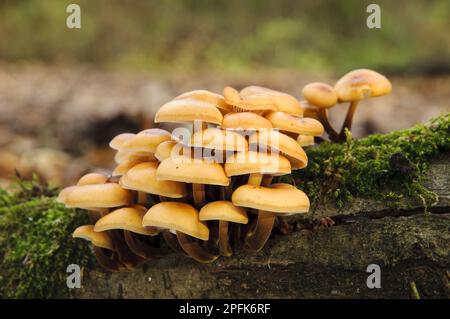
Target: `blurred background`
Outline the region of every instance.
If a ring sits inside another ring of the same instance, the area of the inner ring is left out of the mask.
[[[113,168],[113,154],[106,145],[113,136],[124,131],[135,132],[152,126],[152,117],[159,106],[180,93],[199,88],[220,92],[225,85],[240,87],[256,84],[287,92],[301,99],[301,88],[310,81],[323,81],[333,85],[339,77],[352,69],[363,67],[375,69],[391,78],[394,89],[392,95],[363,101],[356,113],[354,135],[360,137],[376,132],[386,132],[411,126],[450,111],[450,0],[422,0],[376,1],[381,8],[381,29],[367,29],[367,6],[374,1],[352,0],[333,1],[229,0],[142,1],[138,0],[27,0],[0,0],[0,186],[7,186],[18,171],[23,176],[30,176],[34,172],[52,183],[65,185],[89,170]],[[71,2],[81,6],[81,29],[66,28],[66,8]],[[346,111],[345,104],[332,108],[332,121],[338,128]]]

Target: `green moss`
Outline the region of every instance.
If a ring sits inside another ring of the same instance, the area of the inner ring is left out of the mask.
[[[88,245],[72,239],[70,234],[78,226],[88,222],[86,214],[80,211],[66,209],[54,200],[57,190],[41,184],[36,179],[32,181],[21,181],[16,184],[15,190],[11,191],[0,190],[0,298],[48,298],[68,295],[68,290],[66,284],[66,267],[72,263],[78,264],[82,267],[88,265],[92,259],[92,255],[89,251]]]
[[[293,177],[297,186],[308,194],[314,206],[320,203],[333,203],[337,208],[342,208],[356,196],[367,197],[383,200],[389,204],[395,206],[409,198],[415,198],[429,205],[436,201],[436,196],[423,186],[423,174],[432,158],[450,150],[449,128],[450,120],[450,114],[432,120],[426,124],[418,125],[412,128],[383,135],[378,134],[357,140],[352,139],[351,134],[347,131],[347,141],[343,144],[334,144],[326,142],[308,151],[309,164],[306,169],[293,172]]]

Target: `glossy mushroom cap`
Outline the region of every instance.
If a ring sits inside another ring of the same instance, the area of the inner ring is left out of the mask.
[[[228,158],[225,164],[225,171],[228,176],[233,176],[257,173],[262,174],[267,174],[279,176],[291,173],[291,166],[289,160],[283,156],[275,153],[261,153],[254,151],[250,151],[248,152],[242,152],[234,154]]]
[[[254,133],[249,139],[249,145],[252,150],[256,149],[256,147],[261,148],[266,148],[274,152],[278,151],[285,155],[291,163],[291,169],[297,169],[301,168],[306,167],[308,160],[307,156],[302,147],[298,144],[296,140],[276,130],[267,130]]]
[[[148,210],[143,219],[143,226],[149,226],[178,231],[202,240],[208,240],[209,236],[209,229],[204,223],[199,220],[199,214],[197,210],[189,204],[177,202],[162,202],[153,206]]]
[[[294,116],[281,112],[272,112],[265,117],[272,123],[274,128],[277,128],[282,131],[290,132],[299,134],[308,135],[318,136],[322,135],[324,131],[324,127],[318,120],[311,118],[302,118]]]
[[[158,145],[162,142],[167,141],[171,139],[171,135],[168,131],[161,129],[153,128],[151,129],[147,129],[140,132],[133,137],[126,141],[122,144],[119,150],[123,152],[137,152],[154,153]]]
[[[301,105],[299,101],[294,97],[288,94],[274,90],[259,86],[248,86],[240,91],[240,96],[244,98],[250,98],[253,96],[258,96],[266,95],[272,99],[275,103],[277,107],[278,111],[284,112],[292,115],[299,116],[303,116],[303,110]]]
[[[121,133],[113,138],[110,142],[109,145],[112,149],[119,150],[123,144],[124,143],[135,136],[137,134],[129,133]]]
[[[232,201],[234,205],[238,206],[252,208],[277,213],[304,213],[308,212],[310,204],[309,200],[305,193],[294,187],[285,187],[287,188],[279,187],[276,188],[272,187],[266,187],[250,185],[242,185],[235,190],[232,195]]]
[[[248,150],[248,144],[245,138],[241,135],[231,130],[222,130],[218,128],[208,128],[204,130],[194,133],[191,139],[189,147],[193,147],[206,148],[210,149],[226,151],[244,151]]]
[[[156,229],[142,226],[142,221],[145,214],[148,210],[143,206],[138,205],[134,205],[130,207],[125,207],[117,209],[104,216],[97,221],[94,227],[94,231],[99,232],[110,230],[119,229],[127,230],[136,233],[144,235],[156,235],[159,231]]]
[[[61,203],[65,204],[68,196],[77,186],[68,186],[70,187],[63,188],[58,195],[57,199],[55,200],[59,203]]]
[[[143,162],[148,161],[152,161],[156,160],[153,153],[151,152],[142,152],[122,151],[118,151],[115,156],[114,161],[119,164],[120,164],[126,161],[139,161]]]
[[[131,204],[132,200],[132,196],[130,192],[124,189],[117,184],[113,183],[107,183],[105,184],[96,184],[77,186],[71,191],[67,195],[65,199],[65,204],[69,207],[89,208],[92,207],[103,208],[123,206]]]
[[[115,168],[112,173],[112,176],[121,176],[127,173],[130,169],[138,164],[142,163],[142,160],[132,159],[130,160],[126,160],[118,164]]]
[[[165,159],[170,157],[173,147],[178,143],[174,141],[166,141],[161,143],[160,143],[156,149],[155,153],[154,155],[157,160],[161,162],[162,161]]]
[[[175,181],[188,183],[205,184],[227,186],[229,185],[230,181],[226,175],[223,168],[220,164],[201,159],[192,159],[184,156],[180,156],[175,159],[171,158],[168,158],[161,162],[157,169],[157,179],[162,180]]]
[[[107,182],[108,178],[109,177],[105,175],[100,173],[88,173],[81,177],[77,183],[77,186],[89,185],[94,184],[103,184]]]
[[[94,225],[83,225],[76,228],[72,235],[73,238],[79,238],[87,240],[91,242],[94,246],[110,250],[114,250],[114,246],[112,241],[107,232],[98,232],[94,231]]]
[[[222,124],[223,115],[214,104],[207,102],[194,99],[176,99],[178,100],[173,100],[163,105],[156,114],[155,119],[155,123],[167,122],[176,123],[181,123],[199,121],[207,123],[218,124]]]
[[[210,103],[215,105],[222,113],[226,113],[231,111],[231,106],[226,103],[224,98],[222,95],[212,92],[205,90],[195,90],[193,91],[187,92],[180,95],[173,99],[175,100],[186,99],[194,99]]]
[[[337,93],[339,101],[343,102],[350,101],[355,101],[363,99],[367,97],[372,97],[384,95],[390,93],[392,90],[392,84],[386,77],[372,70],[366,69],[357,69],[346,74],[335,84],[334,88]]]
[[[325,83],[317,82],[307,84],[302,91],[303,96],[308,102],[317,107],[322,108],[328,108],[332,107],[337,104],[338,97],[335,89],[331,86]]]
[[[187,196],[186,186],[184,183],[168,180],[161,180],[157,179],[157,174],[158,162],[148,162],[146,163],[141,163],[131,168],[126,174],[122,176],[119,182],[122,187],[124,188],[143,192],[172,198],[181,198]]]
[[[300,146],[304,147],[311,146],[315,144],[314,136],[308,135],[298,135],[297,140]]]
[[[255,113],[249,112],[237,112],[235,113],[229,113],[224,116],[223,122],[221,127],[225,129],[245,130],[252,131],[263,129],[271,129],[272,127],[271,122],[262,116]]]
[[[243,208],[235,206],[232,202],[228,201],[214,201],[216,202],[211,202],[202,207],[199,214],[199,219],[202,221],[218,220],[232,222],[242,224],[248,224],[248,217],[246,212]]]
[[[225,100],[228,104],[232,105],[236,111],[251,111],[255,112],[264,111],[274,111],[278,110],[278,109],[273,99],[266,94],[255,94],[250,96],[246,98],[242,98],[237,90],[231,87],[225,87],[223,91],[224,96]]]

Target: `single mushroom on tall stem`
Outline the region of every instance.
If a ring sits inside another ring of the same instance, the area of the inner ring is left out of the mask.
[[[339,102],[350,102],[348,110],[341,130],[338,136],[337,140],[341,142],[345,141],[345,129],[351,130],[354,114],[360,101],[365,98],[380,96],[388,94],[392,91],[392,84],[386,77],[375,71],[367,69],[357,69],[345,74],[342,78],[338,80],[334,87],[335,91],[336,91]]]
[[[325,129],[329,136],[330,140],[335,141],[338,139],[338,134],[332,126],[328,118],[328,109],[336,105],[337,101],[337,95],[333,87],[325,83],[317,82],[307,84],[303,89],[302,92],[304,98],[312,105],[316,108],[318,117],[320,121],[323,125]]]

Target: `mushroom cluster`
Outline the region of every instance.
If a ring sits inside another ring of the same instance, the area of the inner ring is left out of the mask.
[[[384,76],[372,70],[366,69],[357,69],[346,74],[337,81],[334,87],[322,82],[315,82],[307,84],[303,89],[302,93],[305,99],[305,115],[320,120],[324,127],[331,141],[336,142],[344,142],[346,138],[345,129],[351,130],[354,113],[360,101],[366,98],[380,96],[388,94],[392,91],[392,86],[389,80]],[[343,125],[339,133],[333,128],[328,119],[328,110],[338,103],[344,103],[345,101],[350,103]]]
[[[262,249],[276,224],[283,225],[283,216],[308,212],[310,203],[306,194],[294,186],[286,183],[272,183],[273,177],[290,174],[292,170],[304,168],[309,160],[302,146],[313,145],[315,136],[323,135],[323,125],[316,119],[303,117],[303,108],[294,96],[257,86],[250,86],[239,91],[227,86],[222,95],[203,90],[184,93],[163,105],[155,115],[155,123],[177,123],[181,125],[172,132],[157,128],[146,129],[136,134],[123,132],[112,139],[109,146],[116,151],[115,160],[118,164],[110,176],[97,173],[90,173],[82,177],[76,185],[63,189],[57,199],[68,207],[75,207],[88,210],[93,224],[79,227],[73,232],[73,237],[86,239],[92,243],[98,262],[107,269],[113,271],[132,269],[142,261],[158,258],[172,250],[202,263],[212,262],[221,256],[230,256],[236,248],[257,251]]]

